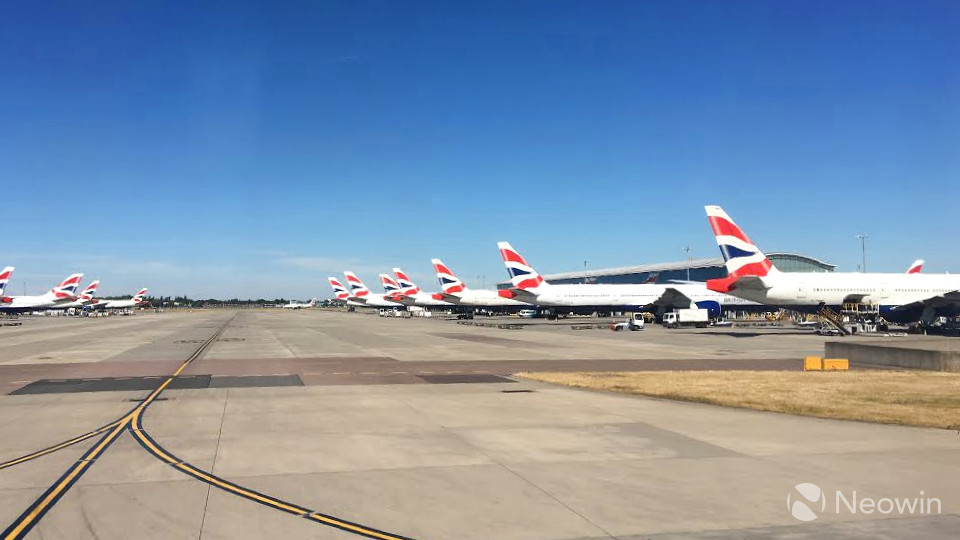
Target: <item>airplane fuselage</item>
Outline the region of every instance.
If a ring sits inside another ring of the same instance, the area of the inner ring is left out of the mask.
[[[836,308],[848,303],[861,303],[879,305],[881,315],[887,320],[893,322],[915,322],[936,315],[960,315],[960,309],[946,305],[938,308],[934,303],[929,306],[926,313],[918,303],[949,293],[960,290],[960,275],[940,274],[858,273],[790,273],[780,272],[761,278],[769,289],[744,287],[735,289],[730,292],[741,298],[765,304],[801,311],[814,312],[822,305]]]
[[[564,284],[545,287],[536,293],[535,304],[543,306],[582,308],[599,308],[617,311],[639,311],[660,306],[677,308],[698,307],[711,310],[717,314],[725,310],[755,310],[762,307],[754,301],[709,290],[704,285],[682,284],[673,285],[657,284]],[[680,293],[689,300],[685,305],[682,299],[665,304],[662,300],[671,289]]]

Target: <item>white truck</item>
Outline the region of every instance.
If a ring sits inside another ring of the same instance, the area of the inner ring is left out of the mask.
[[[667,328],[679,328],[682,326],[694,326],[698,328],[706,328],[709,324],[709,312],[705,309],[693,308],[695,309],[677,309],[671,312],[664,313],[662,317],[662,325]]]
[[[612,331],[621,331],[628,330],[632,331],[643,330],[645,325],[645,321],[642,313],[632,313],[627,321],[609,324]]]

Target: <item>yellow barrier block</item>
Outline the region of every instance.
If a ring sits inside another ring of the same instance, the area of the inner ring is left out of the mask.
[[[805,357],[803,367],[804,371],[822,371],[822,361],[821,357],[813,356]]]
[[[849,370],[849,359],[823,359],[823,371],[845,370]]]

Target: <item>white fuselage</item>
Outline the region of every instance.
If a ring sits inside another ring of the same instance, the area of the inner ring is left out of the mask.
[[[535,304],[546,306],[569,307],[610,307],[639,308],[658,304],[670,288],[685,296],[694,304],[706,302],[714,302],[723,308],[756,307],[757,302],[709,290],[704,285],[692,284],[678,284],[674,285],[652,284],[562,284],[539,288],[536,292]],[[672,305],[684,309],[690,305]]]
[[[347,300],[362,304],[368,307],[385,307],[392,308],[401,306],[401,304],[385,299],[383,295],[379,295],[371,293],[362,297],[351,297]]]
[[[845,303],[866,303],[891,308],[922,302],[960,289],[960,275],[942,274],[858,273],[791,273],[779,272],[761,278],[767,289],[747,287],[734,289],[731,293],[745,299],[766,304],[796,309],[820,305],[839,306]]]
[[[474,306],[503,307],[529,307],[532,305],[515,299],[502,298],[495,290],[471,289],[466,289],[463,291],[447,295],[447,297],[452,297],[451,301],[459,305]]]
[[[131,298],[126,300],[102,300],[90,306],[100,309],[130,309],[139,305],[139,303]]]
[[[66,303],[75,301],[70,297],[58,300],[54,294],[49,292],[42,295],[28,296],[20,296],[6,297],[11,299],[11,302],[0,303],[0,312],[6,311],[17,312],[40,310],[51,308]]]

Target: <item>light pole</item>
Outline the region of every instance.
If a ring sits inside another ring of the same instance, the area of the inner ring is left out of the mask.
[[[688,264],[686,265],[686,269],[687,281],[690,281],[690,268],[689,263],[690,259],[690,255],[689,255],[692,250],[691,246],[687,246],[682,250],[687,253],[687,258]]]
[[[866,256],[865,244],[869,236],[864,234],[859,234],[855,237],[861,241],[862,255],[862,268],[864,273],[867,273]]]

